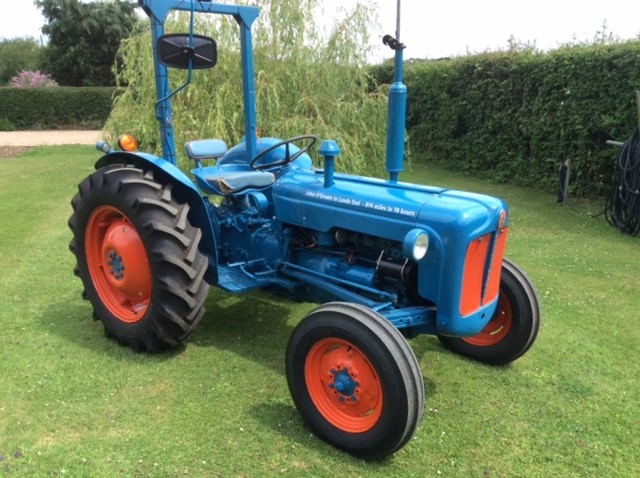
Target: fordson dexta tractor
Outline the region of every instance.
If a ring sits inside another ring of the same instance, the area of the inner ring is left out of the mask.
[[[314,167],[308,149],[316,144],[316,137],[308,134],[286,139],[257,137],[251,28],[260,13],[256,7],[221,4],[203,0],[139,0],[139,4],[150,18],[157,94],[156,110],[162,143],[163,157],[98,143],[103,154],[72,200],[73,212],[69,222],[73,235],[70,247],[77,260],[76,270],[97,319],[103,322],[106,335],[137,351],[159,352],[182,342],[205,316],[204,304],[210,284],[236,295],[260,289],[318,304],[293,330],[285,353],[285,373],[294,404],[310,428],[321,438],[359,457],[376,460],[397,451],[409,441],[422,418],[425,390],[419,364],[406,339],[421,334],[435,334],[445,347],[467,357],[490,364],[507,364],[524,354],[536,339],[540,318],[539,302],[533,285],[516,265],[503,258],[509,225],[508,205],[496,197],[400,182],[398,176],[403,171],[406,88],[403,82],[403,43],[388,34],[382,41],[395,51],[395,77],[389,93],[386,180],[337,173],[338,143],[325,138],[317,145],[323,168]],[[193,140],[182,146],[193,164],[190,176],[177,167],[170,99],[190,82],[193,72],[215,66],[218,49],[214,40],[194,32],[194,16],[205,13],[232,16],[240,30],[245,137],[229,149],[222,139]],[[164,33],[164,23],[170,11],[190,11],[191,25],[188,33]],[[186,83],[171,87],[167,68],[187,69]]]

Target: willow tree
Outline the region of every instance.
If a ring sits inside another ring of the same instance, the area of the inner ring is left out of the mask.
[[[335,139],[343,152],[336,169],[353,173],[382,174],[386,129],[386,90],[371,92],[366,60],[370,52],[369,32],[376,27],[375,10],[361,2],[347,12],[333,25],[319,27],[326,17],[321,0],[259,0],[261,14],[253,28],[257,123],[261,136],[285,138],[302,134],[315,134],[320,139]],[[216,15],[196,15],[195,32],[214,37],[218,44],[218,63],[214,69],[194,72],[192,84],[173,99],[176,146],[180,153],[183,143],[192,139],[217,137],[231,144],[238,143],[244,134],[238,25],[232,19]],[[149,32],[130,37],[122,45],[119,52],[124,63],[114,71],[123,93],[119,95],[105,129],[115,135],[128,130],[138,136],[146,151],[160,152],[159,129],[154,115],[155,91]],[[165,25],[166,32],[186,32],[189,27],[189,14],[174,12]],[[170,77],[172,86],[179,86],[185,79],[185,72],[171,70]],[[179,164],[186,166],[182,157]]]

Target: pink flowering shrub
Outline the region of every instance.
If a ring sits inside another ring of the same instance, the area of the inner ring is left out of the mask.
[[[21,71],[18,75],[12,78],[10,82],[10,86],[19,88],[38,87],[53,87],[58,85],[49,75],[38,71]]]

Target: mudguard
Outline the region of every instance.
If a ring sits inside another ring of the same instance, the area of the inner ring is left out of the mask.
[[[132,164],[142,169],[153,171],[154,175],[160,182],[173,184],[172,193],[179,201],[188,203],[191,207],[189,218],[193,226],[201,229],[203,235],[199,248],[209,259],[209,266],[205,275],[205,279],[211,286],[218,283],[218,273],[217,269],[218,261],[217,256],[216,229],[209,213],[210,206],[207,199],[203,197],[195,185],[183,171],[162,158],[147,153],[114,151],[103,156],[96,162],[95,167],[97,169],[111,164],[124,163]]]

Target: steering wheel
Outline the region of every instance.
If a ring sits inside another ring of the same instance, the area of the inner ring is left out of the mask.
[[[295,160],[304,153],[318,141],[316,136],[307,134],[289,138],[281,141],[259,152],[249,163],[249,165],[252,169],[261,171],[267,169],[277,166],[283,166],[290,163]],[[285,144],[286,150],[285,158],[271,163],[261,164],[255,165],[259,160],[270,152]],[[302,148],[291,156],[290,151],[290,144],[305,140],[310,141]]]

